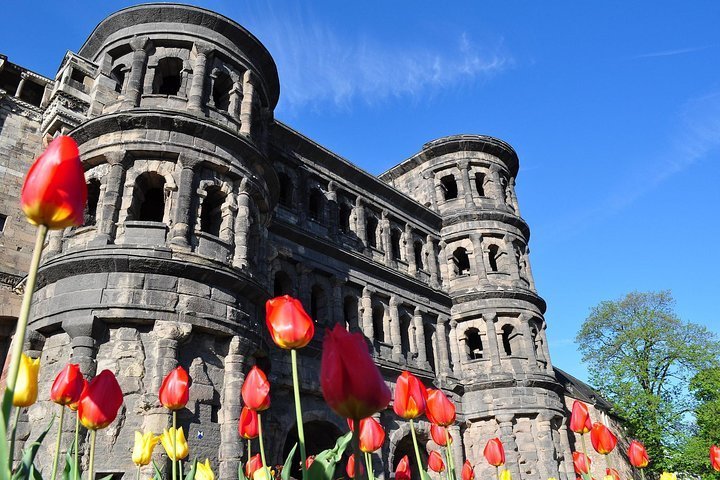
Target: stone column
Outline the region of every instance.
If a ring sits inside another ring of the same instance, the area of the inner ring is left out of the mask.
[[[415,328],[415,335],[414,337],[416,345],[417,357],[417,364],[423,368],[429,368],[425,343],[425,336],[422,310],[418,307],[415,307],[413,314],[413,321]]]
[[[445,281],[451,279],[448,270],[448,262],[446,249],[447,245],[444,241],[441,241],[439,245],[440,250],[438,255],[439,269],[440,284],[444,283]]]
[[[437,200],[435,187],[434,182],[434,176],[433,172],[429,171],[425,171],[423,174],[423,178],[424,180],[428,198],[429,198],[432,209],[437,211]]]
[[[552,374],[553,370],[550,357],[546,333],[547,324],[544,322],[541,330],[538,334],[542,340],[543,353],[545,357],[546,363],[546,369],[548,373]]]
[[[296,266],[298,281],[298,290],[299,288],[298,296],[304,308],[308,311],[310,310],[311,302],[310,274],[312,269],[300,263],[299,262]]]
[[[469,162],[463,161],[458,164],[458,168],[460,169],[461,179],[461,183],[463,188],[465,208],[470,208],[474,207],[473,197],[471,184],[469,174]]]
[[[43,259],[49,258],[62,252],[63,237],[64,235],[65,229],[60,229],[58,230],[50,230],[47,235],[47,245],[43,251]]]
[[[510,236],[506,234],[503,239],[505,253],[507,254],[508,272],[513,282],[520,282],[520,274],[514,245]]]
[[[255,80],[253,73],[249,70],[246,70],[243,76],[243,98],[241,104],[241,111],[240,115],[241,125],[240,133],[251,137],[252,129],[252,125],[254,114],[254,92],[255,88],[254,84]]]
[[[483,250],[482,239],[482,235],[478,234],[470,234],[470,239],[473,245],[474,259],[475,257],[477,275],[480,283],[487,283],[488,281],[487,272],[485,262],[485,255]]]
[[[109,173],[106,179],[105,192],[104,198],[102,198],[99,216],[100,220],[97,227],[96,236],[91,242],[91,245],[106,245],[114,242],[115,231],[122,198],[122,190],[125,179],[126,170],[130,165],[133,158],[124,151],[109,151],[104,154],[106,161],[110,166]]]
[[[485,191],[486,195],[491,197],[499,204],[504,204],[505,193],[502,187],[499,168],[498,166],[493,164],[488,171],[487,180],[486,186],[490,188],[486,188]]]
[[[510,199],[511,203],[516,215],[520,217],[519,203],[516,195],[515,184],[516,180],[515,177],[511,177],[509,185]]]
[[[459,377],[461,373],[461,364],[459,347],[459,343],[457,337],[457,327],[458,323],[454,318],[450,322],[450,330],[449,335],[450,349],[450,353],[452,361],[452,370],[455,375]]]
[[[560,474],[562,480],[573,480],[576,478],[573,465],[572,450],[569,441],[569,434],[567,425],[563,418],[558,429],[558,433],[562,449],[562,452],[558,452],[558,455],[562,455],[564,457],[561,463]]]
[[[235,268],[246,269],[249,267],[248,258],[248,242],[252,219],[251,210],[251,201],[248,182],[247,178],[243,178],[238,186],[237,201],[237,210],[235,220],[235,228],[234,237],[235,249],[233,259],[233,265]]]
[[[78,364],[82,373],[85,378],[91,378],[95,376],[97,363],[96,360],[96,340],[98,333],[104,326],[92,316],[86,315],[79,318],[75,317],[69,319],[65,319],[62,323],[62,328],[70,337],[72,350],[70,362]]]
[[[195,55],[195,59],[192,67],[193,71],[192,79],[188,96],[188,109],[197,112],[202,111],[203,105],[208,55],[212,52],[212,46],[202,43],[196,42],[193,48]]]
[[[125,99],[123,103],[123,108],[131,108],[139,106],[142,92],[143,84],[148,57],[148,50],[151,48],[152,44],[148,37],[136,37],[130,40],[130,45],[133,51],[132,57],[130,74],[127,82],[127,86],[125,94]]]
[[[389,213],[387,210],[383,210],[382,213],[381,225],[382,233],[382,239],[384,254],[384,259],[387,266],[392,266],[392,252],[391,237],[390,226]]]
[[[539,369],[538,368],[537,358],[535,354],[535,343],[533,340],[529,323],[529,319],[527,315],[523,313],[518,317],[519,325],[519,330],[523,338],[523,348],[527,351],[526,355],[528,359],[528,364],[531,371]]]
[[[402,335],[400,329],[398,306],[399,301],[396,295],[391,295],[389,302],[390,337],[392,345],[392,356],[394,361],[401,362],[403,357],[402,346]]]
[[[328,184],[328,190],[326,194],[327,202],[328,222],[327,222],[330,238],[337,239],[339,231],[338,224],[339,210],[337,200],[337,184],[331,180]]]
[[[437,341],[437,353],[439,365],[436,365],[438,373],[447,375],[450,371],[449,366],[450,358],[448,350],[448,340],[446,332],[446,323],[448,319],[446,315],[440,315],[437,319],[436,339]]]
[[[374,339],[374,328],[372,314],[372,291],[367,287],[365,287],[362,292],[362,296],[360,304],[362,305],[362,315],[361,320],[362,330],[367,339],[372,343]]]
[[[497,315],[493,313],[482,315],[486,323],[486,327],[488,347],[488,352],[491,362],[491,372],[495,373],[499,373],[501,369],[500,355],[498,341],[495,323],[497,320]]]
[[[240,121],[240,112],[242,96],[242,84],[239,80],[233,83],[233,87],[230,92],[230,97],[229,101],[228,112],[233,119]]]
[[[356,233],[361,243],[364,250],[368,250],[368,241],[367,234],[365,208],[363,204],[364,200],[361,196],[356,199],[355,211],[356,221]]]
[[[408,264],[408,273],[413,276],[418,270],[415,259],[414,245],[414,241],[412,233],[412,228],[406,223],[404,232],[406,251],[406,257]]]
[[[333,304],[329,310],[331,316],[329,324],[331,325],[337,323],[344,324],[344,305],[342,292],[342,288],[345,282],[343,278],[333,277],[331,280]],[[345,326],[349,329],[349,324]]]
[[[525,268],[527,279],[529,284],[529,288],[534,291],[536,291],[536,287],[533,276],[529,258],[529,249],[527,246],[524,255]]]
[[[518,448],[513,430],[514,416],[513,414],[507,414],[503,413],[495,416],[499,426],[499,437],[504,446],[506,454],[506,459],[505,468],[510,470],[512,478],[521,478],[518,462]]]
[[[456,478],[461,479],[463,465],[465,460],[464,455],[463,439],[460,430],[460,425],[454,424],[448,427],[448,430],[452,438],[451,449],[455,468]]]
[[[552,438],[551,421],[553,414],[547,411],[543,411],[538,414],[535,421],[535,445],[538,457],[538,471],[541,478],[546,479],[554,476],[558,474],[556,467],[552,465],[556,462],[554,460],[555,446]]]
[[[436,202],[440,203],[444,203],[445,201],[445,192],[440,182],[435,182],[435,180],[433,177],[434,187],[434,192],[436,200]]]
[[[28,76],[27,72],[22,72],[20,81],[16,89],[15,93],[15,97],[19,98],[22,92],[24,86],[27,80]]]
[[[438,257],[436,253],[435,242],[433,238],[429,234],[426,238],[426,248],[428,253],[427,257],[427,261],[428,265],[427,267],[430,274],[430,285],[434,288],[438,288],[440,283],[438,269],[439,271],[437,260],[438,262]]]
[[[189,249],[190,247],[188,238],[190,229],[191,206],[193,197],[197,194],[194,188],[195,169],[200,163],[200,159],[196,157],[191,157],[185,154],[181,154],[177,161],[181,167],[180,178],[178,188],[178,196],[174,213],[174,220],[172,230],[170,243],[182,249]]]

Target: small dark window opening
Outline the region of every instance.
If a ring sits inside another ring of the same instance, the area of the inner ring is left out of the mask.
[[[384,322],[385,310],[382,305],[377,305],[372,307],[372,315],[373,327],[374,339],[377,341],[383,342],[385,338],[384,331]]]
[[[128,215],[128,220],[136,220],[145,221],[162,222],[164,218],[165,202],[165,195],[164,191],[165,179],[160,175],[155,172],[146,172],[137,177],[133,192],[133,200]]]
[[[467,254],[466,249],[462,247],[458,247],[453,253],[452,259],[455,267],[455,273],[459,276],[464,276],[470,274],[470,267],[469,258]]]
[[[435,371],[436,366],[435,365],[434,355],[433,340],[435,334],[435,330],[433,326],[429,324],[424,324],[423,328],[424,332],[425,344],[426,356],[432,370]]]
[[[225,111],[228,111],[230,103],[230,93],[233,87],[233,80],[226,72],[219,72],[216,77],[213,83],[213,92],[212,92],[215,108]]]
[[[155,76],[153,82],[153,93],[164,95],[178,95],[181,85],[181,75],[183,64],[181,59],[174,57],[168,57],[160,60],[155,69]]]
[[[502,329],[502,344],[504,351],[507,356],[512,356],[511,340],[512,334],[513,336],[514,328],[510,325],[505,325]]]
[[[470,328],[465,332],[467,353],[469,359],[474,360],[483,358],[483,347],[481,337],[478,328]]]
[[[410,350],[410,329],[412,318],[407,315],[403,315],[400,319],[401,346],[401,350],[404,355],[409,356]]]
[[[324,290],[322,286],[315,284],[311,290],[311,296],[310,315],[313,320],[318,323],[325,324],[327,323],[327,298]]]
[[[400,246],[401,240],[401,234],[400,230],[396,229],[391,229],[391,254],[393,259],[397,260],[401,260],[401,250]]]
[[[458,194],[458,189],[456,181],[454,175],[448,175],[441,178],[440,182],[444,192],[444,199],[448,200],[457,198]]]
[[[324,196],[322,192],[318,189],[312,189],[309,199],[309,217],[314,220],[319,222],[322,220],[322,216],[324,201]]]
[[[489,246],[488,257],[490,268],[492,272],[498,272],[498,263],[497,261],[499,257],[499,246],[494,244]]]
[[[44,86],[39,84],[32,81],[28,78],[25,82],[22,90],[20,94],[20,99],[32,105],[39,107],[41,103],[45,88]]]
[[[359,327],[358,326],[358,299],[352,296],[348,296],[344,298],[343,311],[344,320],[346,328],[350,331],[357,331]]]
[[[290,276],[286,272],[282,271],[277,271],[274,278],[273,290],[274,296],[292,295],[292,282]]]
[[[413,245],[415,262],[416,268],[418,270],[424,270],[423,253],[423,244],[421,240],[416,240]]]
[[[112,79],[116,82],[115,91],[118,93],[122,93],[122,88],[124,84],[125,76],[125,65],[120,64],[113,68],[110,74],[111,79]]]
[[[283,172],[279,172],[278,174],[280,189],[279,203],[283,206],[287,208],[292,208],[293,189],[294,190],[291,178],[287,174]]]
[[[91,179],[87,185],[87,201],[84,213],[84,225],[94,225],[96,222],[97,209],[100,195],[100,181],[96,179]]]
[[[350,221],[352,212],[352,208],[348,204],[344,203],[340,203],[339,210],[339,227],[340,231],[347,234],[351,231],[350,225]]]
[[[370,247],[377,248],[377,236],[378,222],[377,218],[371,215],[367,217],[366,224],[366,228],[367,242]]]
[[[222,206],[225,202],[226,198],[226,194],[217,186],[211,186],[206,191],[206,196],[202,204],[201,219],[201,230],[211,235],[219,236],[222,223]]]
[[[0,232],[3,232],[6,224],[7,219],[7,215],[1,214],[0,215]]]
[[[475,184],[478,195],[485,197],[484,186],[485,176],[483,173],[477,172],[475,174]]]
[[[71,72],[70,78],[75,81],[81,84],[83,83],[86,76],[83,72],[77,69],[73,68]]]

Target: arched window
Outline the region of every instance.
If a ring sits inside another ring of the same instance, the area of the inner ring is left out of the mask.
[[[178,95],[181,85],[181,74],[183,66],[183,62],[180,58],[172,57],[168,57],[160,59],[155,69],[155,75],[153,81],[153,94],[170,95]]]
[[[479,359],[483,359],[483,347],[481,337],[478,328],[470,328],[465,332],[466,346],[466,350],[468,358],[472,360]]]
[[[391,230],[391,254],[393,259],[397,260],[401,260],[401,250],[400,246],[401,242],[401,236],[402,234],[400,230],[396,228]]]
[[[97,179],[91,179],[87,185],[87,201],[84,213],[84,221],[83,225],[94,225],[96,222],[97,209],[100,195],[100,181]]]
[[[351,232],[350,220],[351,218],[352,210],[351,206],[346,203],[341,202],[339,206],[338,216],[339,216],[338,222],[340,231],[347,234]]]
[[[435,329],[433,325],[425,323],[423,327],[424,333],[426,356],[427,360],[429,363],[432,370],[435,371],[436,368],[434,354],[434,346]]]
[[[400,317],[401,348],[402,353],[408,358],[410,357],[410,334],[412,319],[409,315],[405,314]]]
[[[219,110],[228,111],[230,103],[230,93],[233,87],[233,80],[228,74],[222,71],[217,72],[217,73],[213,83],[213,89],[212,94],[215,108]]]
[[[384,331],[384,322],[385,310],[382,305],[374,305],[372,308],[372,318],[373,324],[374,340],[377,341],[384,342],[385,338]]]
[[[513,354],[512,349],[512,340],[514,336],[514,327],[510,325],[504,325],[502,328],[502,346],[506,356],[510,356]]]
[[[470,274],[470,265],[468,255],[466,249],[462,247],[458,247],[453,253],[452,259],[454,266],[454,270],[457,276],[465,276]]]
[[[275,273],[273,288],[273,292],[275,297],[285,295],[293,295],[292,282],[290,277],[285,271],[279,271]]]
[[[283,206],[287,208],[293,208],[293,195],[294,187],[291,179],[289,175],[284,172],[278,172],[278,176],[280,189],[279,203]]]
[[[226,194],[221,190],[219,186],[212,186],[206,189],[206,196],[202,204],[201,219],[201,231],[215,236],[219,236],[220,230],[222,223],[222,206],[225,202],[226,198]]]
[[[318,284],[314,284],[311,290],[310,315],[312,319],[318,323],[323,324],[327,324],[327,297],[324,288]]]
[[[335,445],[335,439],[343,435],[336,425],[330,422],[322,420],[303,421],[306,454],[309,456],[314,456],[325,450],[332,449]],[[284,445],[282,458],[287,458],[294,447],[298,442],[297,425],[293,424],[294,425],[287,434]],[[289,462],[290,467],[289,478],[294,478],[298,479],[302,477],[300,455],[299,450],[295,448],[294,459]]]
[[[344,300],[343,307],[343,312],[344,320],[346,328],[350,331],[356,331],[359,329],[358,320],[358,299],[353,296],[346,296]]]
[[[456,181],[454,175],[447,175],[442,177],[440,181],[444,194],[444,199],[448,200],[457,198],[458,194],[458,189]]]
[[[378,222],[377,218],[373,215],[369,215],[366,220],[366,228],[367,242],[370,247],[377,248],[377,238]]]
[[[165,181],[164,177],[155,172],[145,172],[137,177],[133,191],[133,199],[128,214],[128,220],[134,220],[160,222],[164,221],[165,203],[165,195],[164,191]]]
[[[485,196],[484,187],[485,176],[484,174],[480,172],[476,172],[475,175],[475,184],[476,190],[479,196]]]
[[[110,74],[111,79],[112,79],[116,82],[115,89],[116,93],[122,93],[122,89],[124,85],[125,75],[125,71],[126,67],[122,63],[113,68]]]
[[[415,240],[413,246],[414,254],[416,269],[419,270],[424,270],[423,253],[423,242],[420,240]]]
[[[498,259],[500,255],[500,251],[499,246],[495,244],[491,244],[488,249],[488,259],[490,268],[492,272],[498,272]]]
[[[313,220],[320,222],[322,221],[325,196],[318,188],[313,188],[310,194],[308,206],[309,212],[309,217]]]

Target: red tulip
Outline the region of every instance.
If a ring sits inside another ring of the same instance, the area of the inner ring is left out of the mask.
[[[589,474],[591,465],[591,459],[583,453],[575,451],[573,454],[573,462],[575,473],[579,475]]]
[[[258,437],[259,431],[258,426],[258,419],[257,412],[245,406],[242,409],[238,425],[238,431],[241,438],[250,440]]]
[[[716,446],[717,445],[712,445],[710,448],[710,456],[711,464],[714,470],[719,471],[720,471],[720,447]]]
[[[427,389],[427,404],[426,415],[430,422],[442,426],[447,426],[454,423],[456,416],[456,410],[455,406],[441,390],[437,389]]]
[[[504,465],[505,461],[505,454],[503,445],[499,438],[493,438],[488,441],[484,449],[483,453],[485,457],[489,464],[498,467]]]
[[[297,349],[305,346],[312,340],[314,333],[314,322],[308,315],[302,306],[300,301],[287,295],[271,299],[266,302],[266,324],[268,329],[275,344],[284,349]]]
[[[21,192],[21,208],[31,224],[46,225],[50,230],[82,225],[84,221],[84,210],[87,198],[87,187],[76,141],[67,136],[59,136],[52,141],[44,152],[35,160],[26,177]]]
[[[108,370],[103,370],[100,374],[94,377],[89,383],[86,391],[83,392],[79,402],[78,413],[81,423],[87,428],[91,430],[95,430],[104,428],[114,421],[121,406],[123,401],[123,394],[114,374]]]
[[[248,408],[257,411],[263,411],[269,408],[270,404],[270,384],[264,372],[256,366],[254,366],[246,376],[241,391],[242,398]]]
[[[354,478],[355,476],[355,455],[351,454],[347,462],[346,469],[347,476],[350,478]],[[359,469],[361,474],[364,474],[364,469],[361,461],[359,465]]]
[[[634,467],[639,468],[644,468],[648,465],[649,461],[648,454],[644,445],[636,440],[633,440],[630,444],[628,450],[628,455],[630,462]]]
[[[306,460],[305,465],[306,470],[308,470],[314,461],[315,459],[315,455],[309,455],[311,456],[307,456]]]
[[[441,426],[432,424],[430,430],[431,437],[436,444],[440,446],[447,446],[447,439],[449,438],[451,444],[452,442],[452,438],[447,432],[446,427]]]
[[[606,468],[606,480],[608,476],[612,477],[613,480],[620,480],[620,476],[618,471],[615,469],[610,468]]]
[[[248,460],[246,464],[245,469],[246,478],[252,479],[254,472],[262,468],[262,462],[260,454],[256,454]]]
[[[83,377],[83,386],[80,397],[75,402],[68,404],[68,408],[73,411],[77,411],[79,407],[80,398],[86,393],[89,383]]]
[[[55,379],[51,388],[50,399],[54,402],[61,405],[69,405],[78,402],[82,393],[83,389],[85,383],[78,364],[67,364],[58,374]]]
[[[617,438],[612,433],[603,423],[595,422],[590,433],[591,442],[595,450],[599,453],[605,455],[609,454],[615,447],[617,443]]]
[[[405,419],[413,419],[423,414],[426,410],[427,394],[426,388],[419,379],[406,370],[397,379],[396,384],[393,408],[396,414]]]
[[[360,429],[359,433],[360,449],[364,452],[371,453],[381,448],[384,442],[386,434],[381,424],[371,416],[360,421]]]
[[[397,465],[395,473],[395,480],[411,480],[411,473],[409,464],[409,460],[406,454],[400,461]]]
[[[461,474],[461,480],[474,480],[475,476],[473,468],[469,461],[470,460],[466,460],[463,466]]]
[[[570,430],[576,433],[583,434],[588,433],[592,428],[592,424],[587,406],[585,403],[575,400],[573,404],[570,420]]]
[[[366,418],[381,410],[385,409],[391,398],[390,391],[368,351],[367,344],[361,333],[349,333],[337,323],[332,330],[327,330],[324,338],[320,374],[320,380],[323,397],[329,406],[342,417],[356,419]]]
[[[163,380],[159,393],[159,398],[162,405],[171,410],[178,410],[184,408],[189,399],[189,377],[186,371],[182,366],[178,366],[169,373]]]
[[[445,465],[442,458],[441,454],[436,450],[432,450],[428,458],[428,468],[433,471],[439,473],[445,470]]]

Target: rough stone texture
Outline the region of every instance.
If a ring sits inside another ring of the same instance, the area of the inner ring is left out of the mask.
[[[7,215],[0,255],[3,348],[7,349],[19,299],[11,290],[23,275],[32,246],[33,233],[16,206],[22,177],[45,138],[67,132],[78,141],[91,194],[85,225],[49,234],[32,313],[29,353],[42,356],[41,398],[46,398],[54,375],[66,361],[78,363],[87,377],[107,368],[117,375],[126,397],[118,420],[98,435],[99,474],[135,475],[130,459],[134,430],[161,431],[171,419],[156,398],[163,376],[178,364],[187,368],[193,380],[191,399],[178,418],[191,441],[192,457],[209,458],[220,478],[233,478],[247,446],[236,434],[243,375],[257,362],[272,381],[272,408],[263,415],[269,462],[279,464],[295,441],[289,356],[273,346],[264,328],[264,301],[285,292],[299,297],[318,324],[316,338],[299,355],[309,455],[329,447],[347,425],[323,404],[318,377],[323,328],[338,323],[363,333],[390,386],[401,370],[409,369],[429,385],[444,389],[458,404],[458,422],[451,430],[457,468],[468,458],[475,464],[478,479],[494,474],[481,457],[486,441],[497,436],[505,442],[509,467],[515,479],[573,479],[570,450],[577,443],[567,434],[568,390],[577,380],[558,383],[547,349],[545,303],[536,293],[529,260],[529,228],[520,215],[514,188],[519,163],[513,148],[498,139],[477,135],[446,137],[426,144],[421,152],[376,178],[272,118],[280,87],[272,57],[259,42],[233,21],[197,7],[163,4],[127,8],[102,21],[78,54],[67,53],[54,80],[44,79],[0,58],[0,213]],[[374,461],[378,479],[388,479],[403,454],[412,454],[408,425],[388,410],[377,415],[388,431],[388,441]],[[33,438],[55,406],[42,400],[21,417],[20,439]],[[417,422],[424,455],[433,448],[426,420]],[[19,71],[35,86],[35,97],[22,93]],[[65,425],[65,446],[73,428]],[[87,438],[83,436],[80,447],[87,453]],[[154,458],[165,463],[160,447]]]

